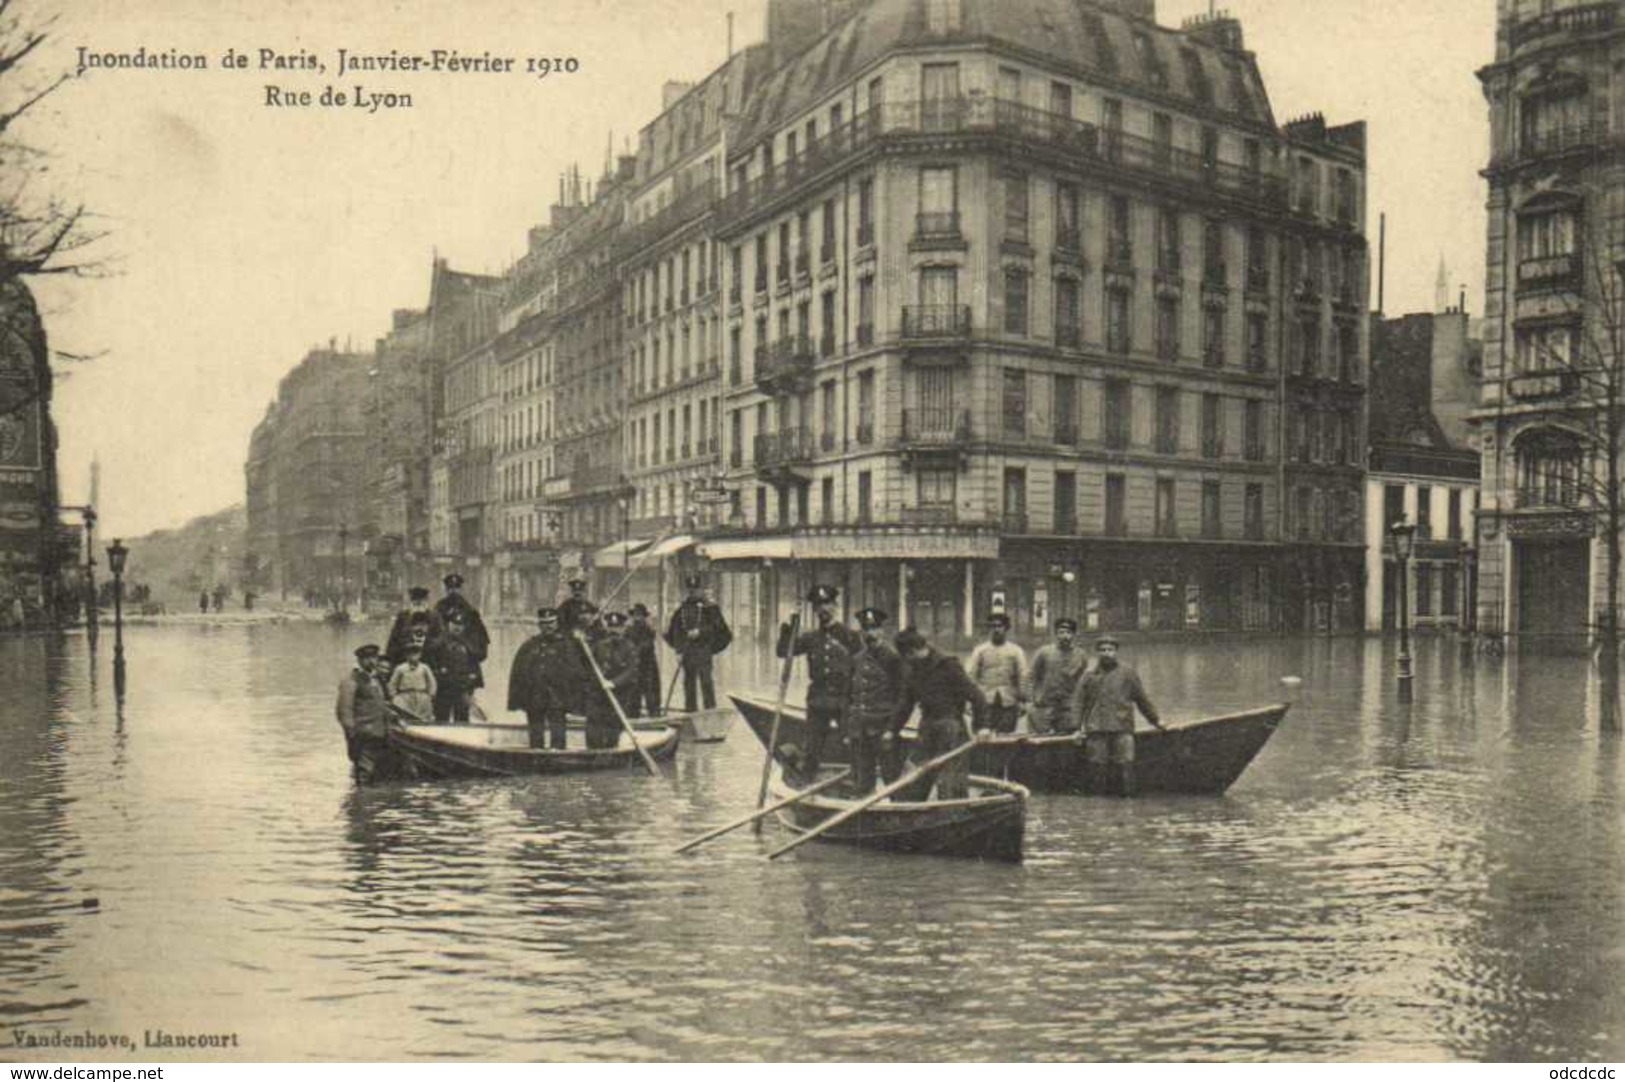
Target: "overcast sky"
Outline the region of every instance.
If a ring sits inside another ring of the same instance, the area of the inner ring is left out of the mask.
[[[79,49],[203,52],[211,71],[94,72],[59,91],[22,135],[55,151],[57,187],[100,214],[116,276],[44,289],[50,339],[57,350],[100,355],[59,385],[57,405],[65,502],[85,497],[91,457],[101,457],[103,526],[130,537],[239,502],[246,441],[282,375],[311,347],[333,338],[369,349],[395,308],[423,306],[434,251],[461,269],[498,273],[522,251],[526,227],[544,218],[562,168],[574,160],[596,177],[611,129],[617,147],[657,113],[663,80],[699,78],[726,57],[726,12],[736,10],[736,44],[759,38],[765,0],[470,0],[453,6],[428,0],[130,0],[69,3],[35,68],[76,67]],[[1256,50],[1278,120],[1318,109],[1334,124],[1364,117],[1370,124],[1371,219],[1388,212],[1388,312],[1431,310],[1441,255],[1475,311],[1481,310],[1487,118],[1474,71],[1493,57],[1494,0],[1233,1],[1250,49]],[[263,106],[266,82],[313,90],[355,79],[257,70],[260,47],[318,53],[446,50],[580,59],[574,75],[365,76],[362,83],[411,91],[414,108],[392,112]],[[1170,26],[1208,9],[1207,0],[1160,0],[1159,19]],[[248,71],[224,72],[218,58],[231,46],[256,58]]]

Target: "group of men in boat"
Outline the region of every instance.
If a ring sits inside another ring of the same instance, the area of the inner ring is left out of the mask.
[[[1119,641],[1107,634],[1096,639],[1093,665],[1076,643],[1077,623],[1068,617],[1055,621],[1055,640],[1037,651],[1030,665],[1023,649],[1008,639],[1010,620],[1001,612],[989,617],[989,639],[976,647],[967,664],[937,650],[914,628],[902,629],[889,644],[883,633],[889,615],[873,607],[856,612],[857,632],[835,617],[838,589],[822,584],[807,595],[814,614],[813,627],[795,636],[789,623],[781,626],[775,654],[782,659],[804,655],[808,672],[806,746],[785,748],[793,780],[809,784],[817,774],[831,736],[847,743],[853,768],[846,786],[860,796],[873,790],[878,776],[888,783],[900,777],[903,765],[901,731],[917,707],[920,713],[916,754],[921,761],[931,760],[970,740],[972,730],[1014,734],[1024,712],[1033,733],[1079,734],[1096,791],[1134,792],[1134,732],[1136,708],[1154,727],[1163,727],[1136,671],[1118,660]],[[963,756],[943,767],[935,782],[939,799],[965,796],[967,764]],[[934,780],[926,777],[899,795],[901,799],[925,799]]]

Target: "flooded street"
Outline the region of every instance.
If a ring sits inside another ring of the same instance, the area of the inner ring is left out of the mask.
[[[58,1060],[10,1047],[18,1031],[173,1032],[237,1032],[242,1059],[1332,1059],[1618,1059],[1625,1055],[1625,823],[1620,738],[1600,733],[1584,658],[1461,659],[1452,642],[1420,642],[1414,707],[1395,703],[1392,646],[1372,639],[1130,644],[1124,650],[1171,724],[1281,698],[1280,676],[1301,674],[1303,691],[1280,731],[1225,798],[1032,798],[1024,865],[1003,866],[812,847],[769,865],[761,857],[783,833],[740,831],[682,857],[671,848],[753,805],[761,750],[739,721],[725,744],[685,748],[662,780],[633,774],[355,789],[332,707],[351,646],[383,630],[269,625],[129,629],[130,689],[121,708],[113,696],[108,635],[93,666],[82,638],[0,637],[0,1054]],[[519,629],[501,628],[482,701],[496,718]],[[764,687],[764,670],[725,673],[724,685]]]

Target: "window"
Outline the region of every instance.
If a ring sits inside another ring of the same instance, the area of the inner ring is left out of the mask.
[[[1170,478],[1157,478],[1155,489],[1155,524],[1157,537],[1177,537],[1177,516],[1175,502],[1175,481]]]
[[[768,268],[769,258],[767,233],[757,235],[755,246],[754,289],[756,293],[765,293],[768,288]]]
[[[1416,536],[1421,539],[1428,539],[1432,537],[1432,491],[1430,486],[1419,486],[1417,490],[1417,503]]]
[[[1129,309],[1129,293],[1126,289],[1116,288],[1108,288],[1105,295],[1106,309],[1106,347],[1111,353],[1126,354],[1131,350],[1130,318]]]
[[[1404,505],[1404,485],[1384,485],[1384,528],[1385,534],[1394,525],[1405,518]]]
[[[1004,199],[1004,239],[1025,245],[1029,238],[1029,178],[1024,172],[1004,172],[1000,178]]]
[[[1072,445],[1078,442],[1077,407],[1077,381],[1074,375],[1055,375],[1054,380],[1053,405],[1054,441],[1063,445]]]
[[[1219,395],[1214,393],[1204,393],[1202,397],[1201,414],[1201,440],[1203,457],[1210,459],[1219,459],[1223,453],[1222,403]]]
[[[919,506],[952,509],[956,502],[957,469],[922,469],[917,476],[917,502]]]
[[[1579,437],[1559,430],[1545,429],[1522,435],[1515,445],[1518,482],[1517,501],[1519,507],[1574,507],[1580,504],[1583,455]]]
[[[1157,386],[1156,391],[1156,433],[1155,450],[1161,454],[1177,454],[1179,450],[1179,392],[1177,388],[1169,386]]]
[[[1127,196],[1112,195],[1109,202],[1107,265],[1128,268],[1132,263],[1131,206]]]
[[[1171,165],[1173,149],[1173,122],[1170,115],[1156,112],[1153,116],[1153,160],[1158,166],[1165,167]]]
[[[1301,156],[1295,159],[1295,191],[1294,206],[1300,213],[1313,214],[1319,209],[1319,165],[1313,158]]]
[[[1441,616],[1452,617],[1459,616],[1458,567],[1454,564],[1439,565],[1440,603],[1439,610]]]
[[[1263,313],[1248,313],[1246,327],[1247,325],[1248,351],[1247,360],[1249,371],[1262,372],[1268,367],[1268,316]]]
[[[810,211],[802,211],[797,218],[797,242],[795,262],[797,274],[801,276],[810,272]]]
[[[821,239],[820,262],[826,264],[834,261],[836,244],[836,205],[834,199],[826,199],[823,204],[821,218]]]
[[[1075,251],[1081,248],[1081,236],[1079,210],[1079,192],[1076,185],[1065,182],[1058,182],[1056,188],[1056,230],[1055,247]]]
[[[1180,322],[1179,301],[1177,297],[1159,296],[1156,303],[1156,344],[1159,358],[1170,361],[1177,361],[1180,354]]]
[[[780,223],[778,234],[778,261],[776,265],[776,278],[779,283],[787,283],[790,276],[791,254],[791,235],[789,222]]]
[[[1582,87],[1575,87],[1577,92],[1558,96],[1527,97],[1521,101],[1520,133],[1522,150],[1526,154],[1540,154],[1586,144],[1591,136],[1590,102]]]
[[[922,236],[958,235],[956,171],[953,167],[926,167],[919,171],[919,211],[916,231]]]
[[[819,346],[820,357],[832,357],[836,351],[836,295],[832,289],[823,293],[821,299],[821,334]]]
[[[1215,368],[1223,366],[1225,359],[1224,326],[1225,322],[1225,308],[1209,304],[1202,308],[1202,350],[1203,362],[1206,366]]]
[[[920,99],[922,129],[929,132],[952,131],[958,126],[960,102],[959,65],[952,63],[942,64],[924,64],[921,69],[921,90]]]
[[[1269,276],[1266,235],[1260,226],[1248,227],[1246,245],[1246,266],[1247,270],[1246,287],[1250,292],[1265,292],[1268,288]]]
[[[1335,176],[1334,189],[1337,221],[1348,226],[1357,222],[1357,188],[1354,175],[1348,169],[1338,169]]]
[[[755,525],[759,528],[766,528],[768,524],[767,503],[767,489],[759,485],[756,489],[755,504]]]
[[[1071,86],[1065,82],[1051,81],[1049,89],[1049,111],[1053,116],[1066,119],[1071,119],[1073,111],[1073,94]]]
[[[866,275],[858,280],[857,344],[861,347],[872,345],[874,341],[874,275]]]
[[[1348,322],[1340,322],[1336,329],[1335,344],[1337,351],[1337,360],[1338,378],[1343,382],[1357,382],[1359,373],[1358,352],[1358,332],[1355,324]]]
[[[1020,437],[1025,436],[1028,407],[1026,374],[1024,370],[1006,368],[1003,373],[1002,415],[1003,419],[1003,430],[1006,435]]]
[[[1315,377],[1318,373],[1321,330],[1319,316],[1302,316],[1297,325],[1299,350],[1298,365],[1299,375],[1306,377]]]
[[[1130,446],[1132,427],[1132,404],[1130,383],[1121,379],[1109,379],[1104,382],[1102,401],[1103,412],[1102,423],[1103,438],[1107,448],[1114,450],[1125,450]]]
[[[835,424],[837,416],[836,403],[836,383],[832,379],[823,383],[821,389],[821,448],[826,451],[834,450],[836,443],[836,429]]]
[[[1078,528],[1076,510],[1077,490],[1075,473],[1070,471],[1057,471],[1055,475],[1054,490],[1054,533],[1066,535],[1075,534]]]
[[[1301,486],[1295,489],[1295,500],[1296,538],[1300,540],[1311,540],[1314,519],[1313,508],[1315,502],[1316,492],[1307,486]]]
[[[1449,489],[1447,504],[1447,537],[1451,540],[1458,540],[1462,539],[1461,489]]]
[[[1020,104],[1022,100],[1022,82],[1020,69],[1002,66],[997,71],[997,98],[1002,103]]]
[[[1520,262],[1560,256],[1570,256],[1576,252],[1577,234],[1575,216],[1572,210],[1566,209],[1522,215],[1518,221],[1518,257]]]
[[[820,520],[822,524],[827,525],[833,524],[835,520],[835,506],[834,483],[833,477],[826,477],[821,480],[820,487]]]
[[[1415,566],[1415,612],[1417,616],[1431,616],[1434,610],[1433,599],[1433,580],[1434,564],[1419,561]]]
[[[1126,477],[1121,474],[1107,474],[1105,478],[1104,511],[1105,509],[1104,532],[1109,536],[1125,536],[1127,532],[1126,501]]]
[[[958,30],[960,19],[960,0],[924,0],[925,6],[927,32],[933,34],[946,34]]]
[[[1004,270],[1004,329],[1008,334],[1026,335],[1028,327],[1028,301],[1030,276],[1025,269],[1012,267]]]
[[[871,369],[860,373],[858,383],[857,430],[857,443],[864,445],[872,443],[875,437],[875,372]]]
[[[1005,468],[1003,476],[1003,527],[1005,532],[1022,533],[1027,532],[1026,503],[1026,470],[1022,468]]]
[[[859,180],[857,187],[858,211],[858,224],[857,243],[860,248],[874,244],[873,195],[873,177],[866,177]]]
[[[1222,537],[1222,512],[1221,501],[1222,487],[1219,481],[1203,481],[1201,493],[1201,529],[1203,538],[1214,539]]]
[[[1515,351],[1513,361],[1514,374],[1560,371],[1575,367],[1579,358],[1578,346],[1579,328],[1569,324],[1547,324],[1543,325],[1517,327],[1515,334]]]
[[[1181,270],[1181,240],[1180,219],[1177,211],[1170,208],[1159,208],[1157,214],[1157,231],[1156,270],[1166,276],[1178,276]]]
[[[1244,492],[1244,534],[1248,540],[1260,540],[1264,537],[1263,520],[1263,485],[1258,483],[1248,483]]]
[[[860,524],[867,524],[872,522],[873,511],[872,500],[872,471],[865,470],[858,473],[858,498],[857,519]]]
[[[1081,344],[1081,307],[1079,282],[1076,278],[1065,277],[1055,280],[1055,338],[1057,346],[1075,348]]]

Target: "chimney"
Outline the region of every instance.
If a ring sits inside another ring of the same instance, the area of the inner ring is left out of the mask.
[[[694,83],[674,80],[668,80],[663,84],[662,93],[662,111],[668,110],[693,87]]]

